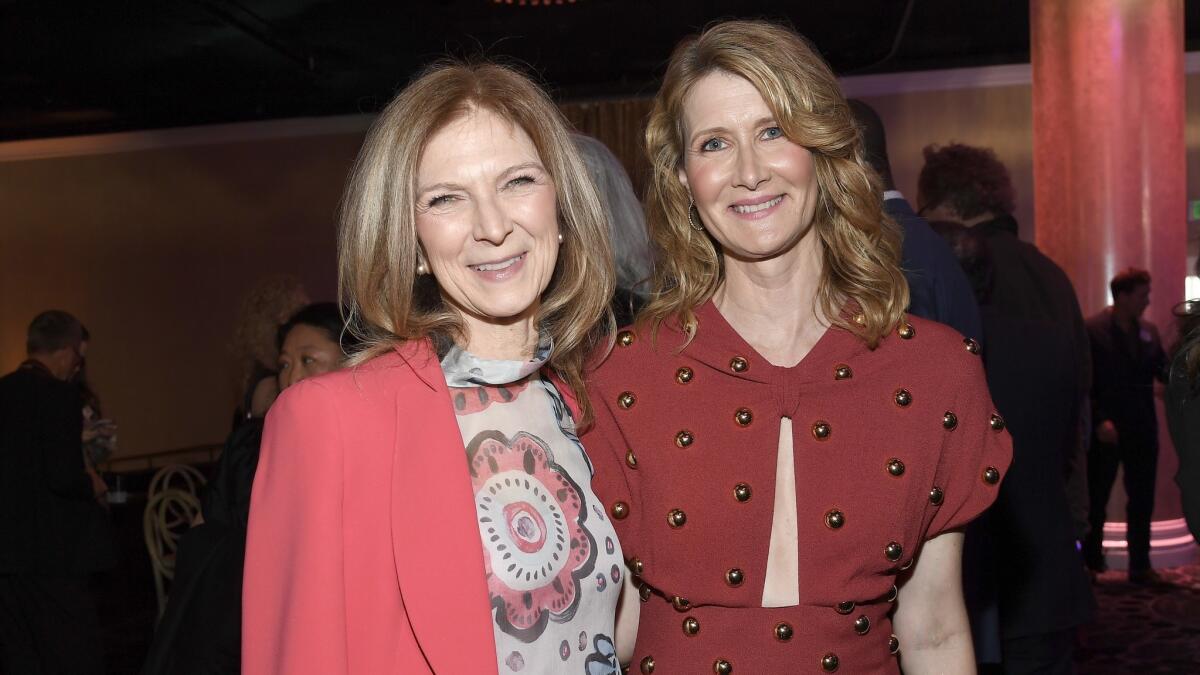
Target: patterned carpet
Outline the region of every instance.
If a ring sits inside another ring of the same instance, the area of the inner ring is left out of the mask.
[[[1124,572],[1112,571],[1101,574],[1095,587],[1098,608],[1097,621],[1084,630],[1081,637],[1082,647],[1076,657],[1081,675],[1123,675],[1141,673],[1193,675],[1200,672],[1200,564],[1190,566],[1160,570],[1165,582],[1162,586],[1135,586],[1128,583]]]

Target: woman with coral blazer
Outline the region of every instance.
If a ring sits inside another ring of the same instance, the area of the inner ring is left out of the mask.
[[[385,110],[367,138],[346,192],[339,243],[340,283],[350,325],[368,344],[349,369],[305,381],[286,390],[269,413],[252,500],[244,585],[243,668],[248,675],[285,673],[360,674],[615,673],[614,612],[624,579],[621,553],[613,527],[591,489],[591,465],[574,431],[591,414],[581,383],[582,363],[611,323],[606,310],[613,286],[604,216],[559,113],[541,90],[511,69],[490,65],[436,66],[409,85]]]

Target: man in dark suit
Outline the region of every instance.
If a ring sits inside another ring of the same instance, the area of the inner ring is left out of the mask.
[[[901,226],[903,233],[902,266],[910,291],[910,304],[908,310],[911,314],[947,324],[966,337],[984,341],[978,306],[965,276],[949,247],[929,226],[925,219],[916,214],[894,183],[888,155],[885,129],[877,113],[867,103],[851,98],[849,104],[863,138],[866,159],[879,176],[883,187],[883,211]]]
[[[954,145],[925,149],[926,163],[919,178],[918,201],[923,214],[931,214],[931,226],[949,239],[965,269],[978,300],[987,339],[983,351],[989,390],[1013,440],[1014,461],[986,522],[992,535],[1002,649],[1000,670],[1005,673],[1074,673],[1073,656],[1076,628],[1090,620],[1095,607],[1091,589],[1076,549],[1076,536],[1066,488],[1069,476],[1083,477],[1079,466],[1081,418],[1089,375],[1088,345],[1081,312],[1072,287],[1064,272],[1032,245],[1018,239],[1015,221],[1011,217],[1013,190],[1005,168],[990,150]]]
[[[79,367],[83,330],[78,320],[63,311],[48,311],[37,316],[28,328],[26,361],[14,372],[0,379],[0,656],[4,672],[13,675],[82,675],[104,672],[95,605],[87,588],[94,542],[90,541],[96,522],[97,498],[104,493],[103,481],[84,465],[81,440],[82,428],[81,404],[77,388],[67,382]]]
[[[1119,465],[1124,464],[1124,483],[1127,496],[1127,537],[1129,557],[1129,580],[1135,583],[1153,583],[1161,580],[1150,567],[1150,526],[1154,503],[1158,448],[1158,428],[1153,389],[1154,379],[1165,381],[1166,356],[1156,327],[1141,317],[1149,303],[1151,277],[1147,271],[1130,268],[1116,275],[1109,284],[1114,303],[1087,321],[1094,369],[1092,404],[1093,441],[1089,453],[1090,514],[1091,531],[1084,547],[1088,566],[1097,572],[1105,569],[1102,544],[1108,498]]]

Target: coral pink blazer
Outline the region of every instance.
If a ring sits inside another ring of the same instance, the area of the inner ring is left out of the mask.
[[[268,415],[250,513],[243,593],[243,671],[246,675],[311,674],[330,675],[441,674],[486,675],[498,672],[491,615],[472,488],[462,441],[440,365],[428,341],[408,343],[359,367],[304,381],[284,391]]]

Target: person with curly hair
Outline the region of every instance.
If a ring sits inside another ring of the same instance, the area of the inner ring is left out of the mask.
[[[975,342],[938,323],[904,315],[909,293],[899,262],[900,231],[882,211],[882,191],[866,160],[852,114],[829,67],[807,41],[789,29],[756,20],[718,23],[676,46],[651,114],[645,140],[654,173],[646,207],[656,263],[649,303],[589,380],[597,422],[584,439],[595,458],[597,491],[608,505],[643,603],[625,603],[619,627],[639,625],[631,664],[643,673],[901,672],[970,672],[975,665],[960,583],[961,529],[991,504],[1009,464],[1010,446],[1003,419],[992,408]]]

